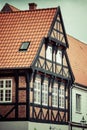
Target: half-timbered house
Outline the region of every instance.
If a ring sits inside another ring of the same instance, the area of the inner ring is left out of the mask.
[[[60,130],[58,129],[64,130],[68,130],[68,123],[70,119],[70,88],[74,80],[74,77],[70,65],[67,53],[66,51],[69,46],[66,34],[60,7],[56,8],[36,9],[36,4],[34,3],[29,4],[30,9],[25,11],[21,11],[17,10],[15,12],[13,7],[12,9],[10,4],[6,4],[0,13],[0,130],[8,130],[6,129],[12,130],[14,127],[14,130],[36,130],[47,129],[54,130],[52,129]]]

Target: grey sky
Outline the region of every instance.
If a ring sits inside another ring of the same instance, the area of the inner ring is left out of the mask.
[[[34,2],[37,3],[39,9],[40,8],[44,8],[55,7],[60,6],[61,8],[63,18],[66,31],[66,33],[71,35],[80,40],[86,43],[87,43],[87,0],[0,0],[0,8],[1,10],[5,3],[8,3],[22,10],[27,10],[28,8],[28,3]]]

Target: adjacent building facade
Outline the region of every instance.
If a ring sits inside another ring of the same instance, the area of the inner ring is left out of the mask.
[[[69,57],[71,53],[68,52],[69,48],[67,37],[65,30],[61,12],[60,7],[56,8],[40,9],[36,9],[37,6],[34,2],[29,5],[29,10],[25,11],[21,11],[10,5],[6,4],[2,9],[0,13],[0,36],[1,34],[0,41],[1,41],[0,46],[0,105],[0,129],[3,130],[8,130],[6,129],[12,130],[13,128],[16,130],[29,130],[33,129],[34,130],[47,129],[54,130],[52,129],[59,130],[65,130],[72,129],[72,123],[74,122],[74,117],[75,111],[72,111],[71,107],[75,108],[75,105],[72,99],[71,95],[77,98],[76,101],[80,99],[81,93],[85,92],[86,87],[80,92],[79,87],[76,86],[74,80],[75,82],[76,75],[74,76],[73,72],[73,68],[71,63],[71,56],[69,62]],[[79,110],[81,104],[78,106],[76,106],[76,109]],[[70,36],[67,36],[71,43]],[[75,121],[78,122],[78,117]],[[78,93],[76,92],[78,89]]]
[[[75,80],[71,88],[70,97],[71,97],[70,102],[71,102],[70,109],[71,107],[70,125],[72,130],[84,129],[86,130],[87,128],[87,124],[86,126],[87,122],[87,68],[85,67],[87,63],[87,45],[76,39],[68,35],[69,45],[68,54],[69,58],[72,68],[74,74]]]

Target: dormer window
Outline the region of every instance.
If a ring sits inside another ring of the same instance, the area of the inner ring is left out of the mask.
[[[52,47],[50,46],[48,46],[46,52],[46,59],[51,60],[52,60]]]
[[[28,48],[30,44],[30,42],[22,42],[21,46],[19,50],[20,51],[27,51]]]
[[[60,64],[62,64],[62,50],[58,50],[56,56],[56,62]]]

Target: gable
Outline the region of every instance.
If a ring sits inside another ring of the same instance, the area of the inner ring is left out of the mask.
[[[56,14],[55,17],[55,18],[53,22],[52,26],[49,32],[49,37],[53,40],[57,42],[57,43],[65,46],[68,47],[68,42],[66,34],[64,25],[62,16],[61,11],[59,6]]]
[[[61,12],[59,6],[55,16],[49,31],[48,36],[48,37],[43,39],[42,44],[39,50],[38,54],[34,63],[33,66],[40,71],[42,71],[46,73],[54,75],[61,78],[70,79],[72,78],[74,81],[74,77],[70,66],[68,57],[66,52],[67,46],[68,48],[68,43],[66,34],[62,18]]]
[[[33,67],[39,71],[41,71],[41,72],[49,74],[54,75],[57,77],[63,78],[66,79],[71,79],[72,77],[72,71],[71,71],[68,59],[67,54],[65,50],[62,46],[59,46],[54,43],[49,43],[48,41],[48,45],[46,40],[48,39],[44,39],[42,43],[42,45],[39,52],[35,62],[34,61]]]

